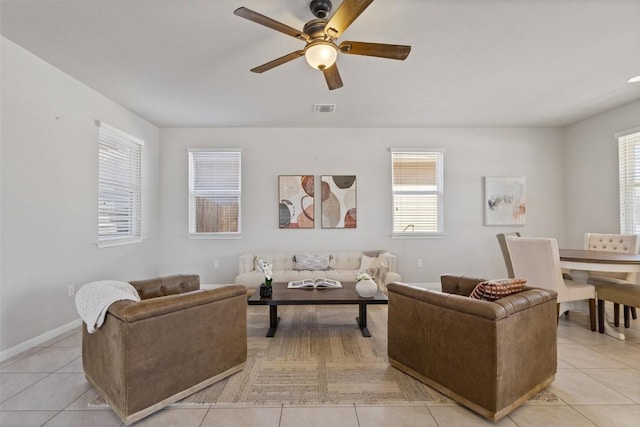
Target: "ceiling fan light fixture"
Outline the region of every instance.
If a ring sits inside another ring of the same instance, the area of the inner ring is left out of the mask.
[[[321,40],[309,43],[305,48],[305,57],[308,63],[312,68],[320,70],[331,67],[336,62],[338,51],[336,45],[330,42]]]

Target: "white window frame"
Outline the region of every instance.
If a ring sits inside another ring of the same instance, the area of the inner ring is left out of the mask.
[[[116,128],[96,120],[98,128],[98,224],[98,248],[137,243],[142,240],[142,153],[143,141]]]
[[[242,236],[242,226],[241,222],[242,214],[242,187],[241,183],[242,169],[242,150],[237,148],[188,148],[188,237],[191,239],[240,239]],[[237,218],[237,231],[233,232],[196,232],[196,194],[204,194],[227,197],[229,196],[237,198],[238,207]],[[199,155],[220,156],[220,161],[238,162],[231,166],[237,170],[237,175],[227,177],[230,181],[230,185],[225,188],[212,188],[196,189],[196,179],[194,174],[195,168],[194,157]]]
[[[640,233],[640,127],[635,127],[615,134],[618,144],[619,170],[620,212],[620,232],[623,234],[636,234]]]
[[[392,215],[392,228],[391,238],[427,238],[436,237],[440,238],[444,236],[444,150],[440,148],[390,148],[391,169]],[[434,189],[402,189],[394,185],[394,159],[397,154],[409,154],[435,156],[436,160],[436,181]],[[429,232],[423,231],[417,231],[409,229],[410,225],[405,226],[402,231],[396,229],[396,215],[397,209],[395,205],[395,195],[435,195],[437,204],[436,209],[436,225],[437,229]]]

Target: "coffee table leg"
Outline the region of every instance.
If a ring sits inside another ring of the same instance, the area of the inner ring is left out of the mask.
[[[279,323],[280,319],[277,315],[277,305],[269,305],[270,311],[270,326],[266,336],[269,337],[274,337],[278,323]]]
[[[357,323],[361,330],[362,336],[365,337],[371,337],[371,335],[367,327],[367,304],[359,304],[359,317],[356,318]]]

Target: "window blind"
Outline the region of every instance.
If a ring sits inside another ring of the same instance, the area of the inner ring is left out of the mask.
[[[240,225],[241,211],[241,151],[207,151],[189,148],[189,235],[208,235],[212,236],[239,235],[241,229]]]
[[[135,242],[140,240],[141,234],[141,159],[143,142],[138,139],[119,130],[103,123],[99,123],[98,223],[98,246],[105,246]]]
[[[406,151],[392,150],[393,227],[392,234],[400,235],[441,234],[443,230],[443,151]]]
[[[617,134],[618,140],[619,163],[620,201],[620,219],[621,233],[626,234],[635,234],[640,233],[640,128]]]

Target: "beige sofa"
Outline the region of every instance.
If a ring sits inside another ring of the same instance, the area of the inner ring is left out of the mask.
[[[91,334],[83,326],[82,347],[82,360],[86,378],[105,399],[117,415],[128,425],[162,408],[241,370],[247,361],[246,288],[239,285],[231,285],[210,290],[200,290],[199,276],[195,275],[176,275],[160,278],[129,282],[139,293],[141,301],[119,301],[111,305],[101,327]]]
[[[389,252],[379,251],[336,251],[312,252],[313,255],[329,256],[329,269],[323,270],[296,270],[296,255],[310,254],[308,251],[286,252],[259,252],[242,254],[239,258],[239,273],[235,278],[234,283],[246,286],[250,291],[256,289],[264,280],[264,275],[257,267],[256,260],[260,258],[272,263],[273,277],[273,282],[286,282],[303,279],[327,278],[347,282],[355,282],[358,271],[370,273],[384,291],[387,283],[400,281],[401,277],[397,269],[397,257]],[[371,261],[371,258],[375,258],[375,267],[360,270],[363,265],[363,256],[368,257],[365,261]]]
[[[523,291],[492,302],[467,297],[480,280],[458,276],[446,275],[442,277],[442,292],[431,291],[399,283],[389,283],[388,332],[388,355],[390,364],[416,378],[485,417],[495,421],[505,416],[549,384],[554,380],[557,366],[557,336],[556,293],[550,290],[525,287]]]

